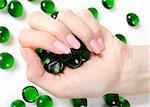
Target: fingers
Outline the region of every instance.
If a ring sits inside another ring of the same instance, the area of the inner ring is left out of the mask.
[[[103,31],[104,33],[103,29],[104,29],[94,18],[90,11],[89,11],[85,9],[83,11],[82,9],[79,13],[78,11],[78,16],[87,24],[96,36],[97,39],[101,48],[102,51],[104,48],[104,44],[102,40],[104,38]]]
[[[78,49],[80,48],[80,44],[79,42],[70,31],[65,25],[58,21],[52,18],[46,14],[44,13],[38,12],[34,12],[36,13],[31,14],[29,20],[29,25],[34,29],[48,32],[50,33],[58,39],[65,43],[68,47]]]
[[[71,11],[66,9],[64,9],[60,11],[58,15],[57,20],[58,20],[65,24],[71,31],[72,32],[82,40],[90,51],[91,49],[97,54],[99,54],[101,51],[100,45],[99,44],[95,37],[95,35],[92,31],[87,25],[86,23],[85,23],[77,16]]]
[[[31,29],[25,29],[21,31],[18,38],[22,47],[37,48],[42,48],[46,50],[48,50],[57,54],[68,53],[70,53],[71,50],[62,42],[53,36],[52,36],[48,33],[46,32],[38,31]]]

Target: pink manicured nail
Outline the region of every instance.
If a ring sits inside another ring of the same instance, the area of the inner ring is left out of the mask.
[[[66,54],[70,53],[71,52],[70,47],[69,49],[66,45],[59,41],[55,41],[54,44],[55,47],[59,50]]]
[[[104,50],[104,43],[101,38],[98,38],[98,42],[101,48],[101,50]]]
[[[26,63],[29,64],[29,61],[28,56],[24,48],[20,47],[20,50],[21,54],[23,57]]]
[[[90,45],[93,50],[96,54],[99,54],[101,51],[101,49],[98,43],[95,39],[92,39],[90,43]]]
[[[73,36],[75,35],[69,34],[66,39],[67,39],[67,41],[73,48],[78,49],[79,49],[81,45],[79,41]]]

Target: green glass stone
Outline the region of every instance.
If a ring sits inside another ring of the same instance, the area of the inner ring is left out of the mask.
[[[130,103],[125,99],[123,98],[121,98],[119,99],[120,107],[130,107]]]
[[[72,56],[71,52],[70,54],[62,54],[59,56],[62,62],[66,64],[71,58],[71,54]]]
[[[0,26],[0,43],[4,43],[8,42],[10,38],[10,34],[9,30],[5,27],[4,26]]]
[[[130,26],[137,26],[139,24],[139,20],[140,21],[138,16],[134,13],[128,13],[126,18],[127,22]]]
[[[33,2],[38,0],[27,0]]]
[[[46,95],[43,95],[39,97],[36,103],[37,107],[53,107],[53,102],[52,98]]]
[[[87,107],[88,105],[87,99],[85,98],[82,98],[78,99],[71,99],[71,100],[73,107]]]
[[[31,103],[37,101],[37,100],[39,96],[38,90],[34,87],[32,86],[28,86],[24,88],[22,92],[23,99],[27,102]]]
[[[119,104],[119,95],[114,93],[110,93],[105,95],[104,94],[104,99],[107,105],[112,106],[118,106]]]
[[[98,13],[97,9],[93,7],[87,9],[91,12],[95,19],[98,19],[99,14]]]
[[[36,48],[36,53],[37,53],[41,60],[42,61],[44,61],[44,57],[45,58],[47,54],[46,50],[42,49],[43,48],[38,48],[37,50]]]
[[[25,103],[21,100],[16,100],[11,103],[11,107],[26,107]]]
[[[19,17],[23,15],[23,8],[22,4],[18,1],[17,0],[13,0],[9,2],[11,3],[8,4],[8,11],[11,16],[15,17]]]
[[[80,56],[76,51],[72,50],[71,58],[67,61],[66,65],[71,68],[74,69],[79,67],[83,64],[82,60]]]
[[[102,3],[105,8],[110,9],[114,8],[115,4],[115,1],[113,0],[102,0]]]
[[[5,0],[0,0],[0,9],[2,9],[6,7],[7,3],[7,1]]]
[[[59,12],[57,11],[56,11],[52,13],[51,16],[53,19],[56,19]]]
[[[121,41],[125,44],[127,44],[127,41],[125,37],[121,34],[116,34],[115,36]]]
[[[5,69],[9,69],[13,67],[14,65],[14,61],[15,63],[14,58],[11,54],[10,54],[6,52],[2,52],[4,53],[0,53],[0,68]]]
[[[49,0],[43,0],[41,3],[41,8],[44,12],[49,13],[53,13],[55,10],[55,5],[53,1]]]

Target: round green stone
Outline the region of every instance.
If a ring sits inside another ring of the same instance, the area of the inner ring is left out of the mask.
[[[125,37],[121,34],[116,34],[115,36],[125,44],[127,44],[127,41]]]
[[[7,1],[5,0],[0,0],[0,9],[2,9],[6,7],[7,3]]]
[[[91,53],[90,52],[87,48],[80,47],[78,50],[78,54],[80,55],[81,59],[83,62],[87,61],[90,57]]]
[[[32,86],[28,86],[24,88],[22,92],[23,99],[27,102],[31,103],[37,101],[37,100],[39,96],[38,90],[34,87]]]
[[[137,26],[139,23],[139,17],[134,13],[128,13],[126,18],[127,22],[130,26]]]
[[[11,103],[11,107],[26,107],[25,103],[21,100],[16,100]]]
[[[119,95],[114,93],[110,93],[105,95],[104,94],[104,99],[107,105],[111,106],[115,106],[119,105]]]
[[[6,52],[2,52],[4,53],[0,53],[0,68],[5,69],[9,69],[13,67],[14,65],[14,61],[15,63],[14,58],[11,54],[10,54]]]
[[[71,99],[72,105],[75,107],[87,107],[88,103],[86,98],[81,98],[79,99]]]
[[[59,12],[57,11],[56,11],[52,13],[51,16],[53,19],[56,19]]]
[[[41,3],[41,8],[44,12],[49,13],[53,13],[55,10],[55,5],[53,1],[49,0],[43,0]]]
[[[98,13],[97,9],[93,7],[87,9],[91,12],[95,19],[98,19],[99,14]]]
[[[113,0],[102,0],[102,3],[105,8],[110,9],[114,8],[115,4],[115,1]]]
[[[8,11],[11,16],[15,17],[19,17],[23,15],[23,8],[22,4],[18,1],[16,0],[12,0],[8,5]]]
[[[125,99],[123,98],[121,98],[119,99],[120,107],[130,107],[130,103]]]
[[[10,34],[9,30],[5,27],[4,26],[0,26],[0,43],[4,43],[8,42],[10,38]]]
[[[43,95],[39,97],[36,103],[37,107],[53,107],[53,102],[52,98],[46,95]]]

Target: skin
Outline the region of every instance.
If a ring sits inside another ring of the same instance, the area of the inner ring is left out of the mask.
[[[91,13],[87,10],[82,10],[76,14],[71,11],[67,9],[62,9],[59,14],[57,20],[50,19],[46,14],[38,12],[33,13],[29,18],[29,22],[30,28],[22,30],[19,35],[19,39],[21,46],[21,52],[27,64],[27,76],[28,80],[39,86],[44,89],[56,96],[62,98],[71,98],[90,97],[94,97],[98,96],[103,95],[107,92],[116,92],[122,94],[134,94],[141,93],[150,92],[150,86],[147,84],[150,80],[150,63],[148,59],[150,59],[150,47],[143,46],[139,47],[131,46],[126,46],[116,38],[104,27],[97,22],[96,22]],[[58,54],[62,54],[62,52],[56,49],[52,43],[56,40],[60,40],[70,48],[70,44],[68,44],[65,38],[68,33],[72,32],[78,36],[85,44],[92,53],[92,55],[90,59],[80,67],[76,69],[71,69],[66,67],[63,73],[58,75],[54,75],[46,72],[44,69],[40,59],[34,51],[34,49],[40,47],[49,50]],[[99,45],[100,53],[95,53],[92,49],[90,45],[90,41],[92,38],[96,38]],[[71,19],[73,21],[67,21]],[[54,26],[55,28],[51,27]]]

